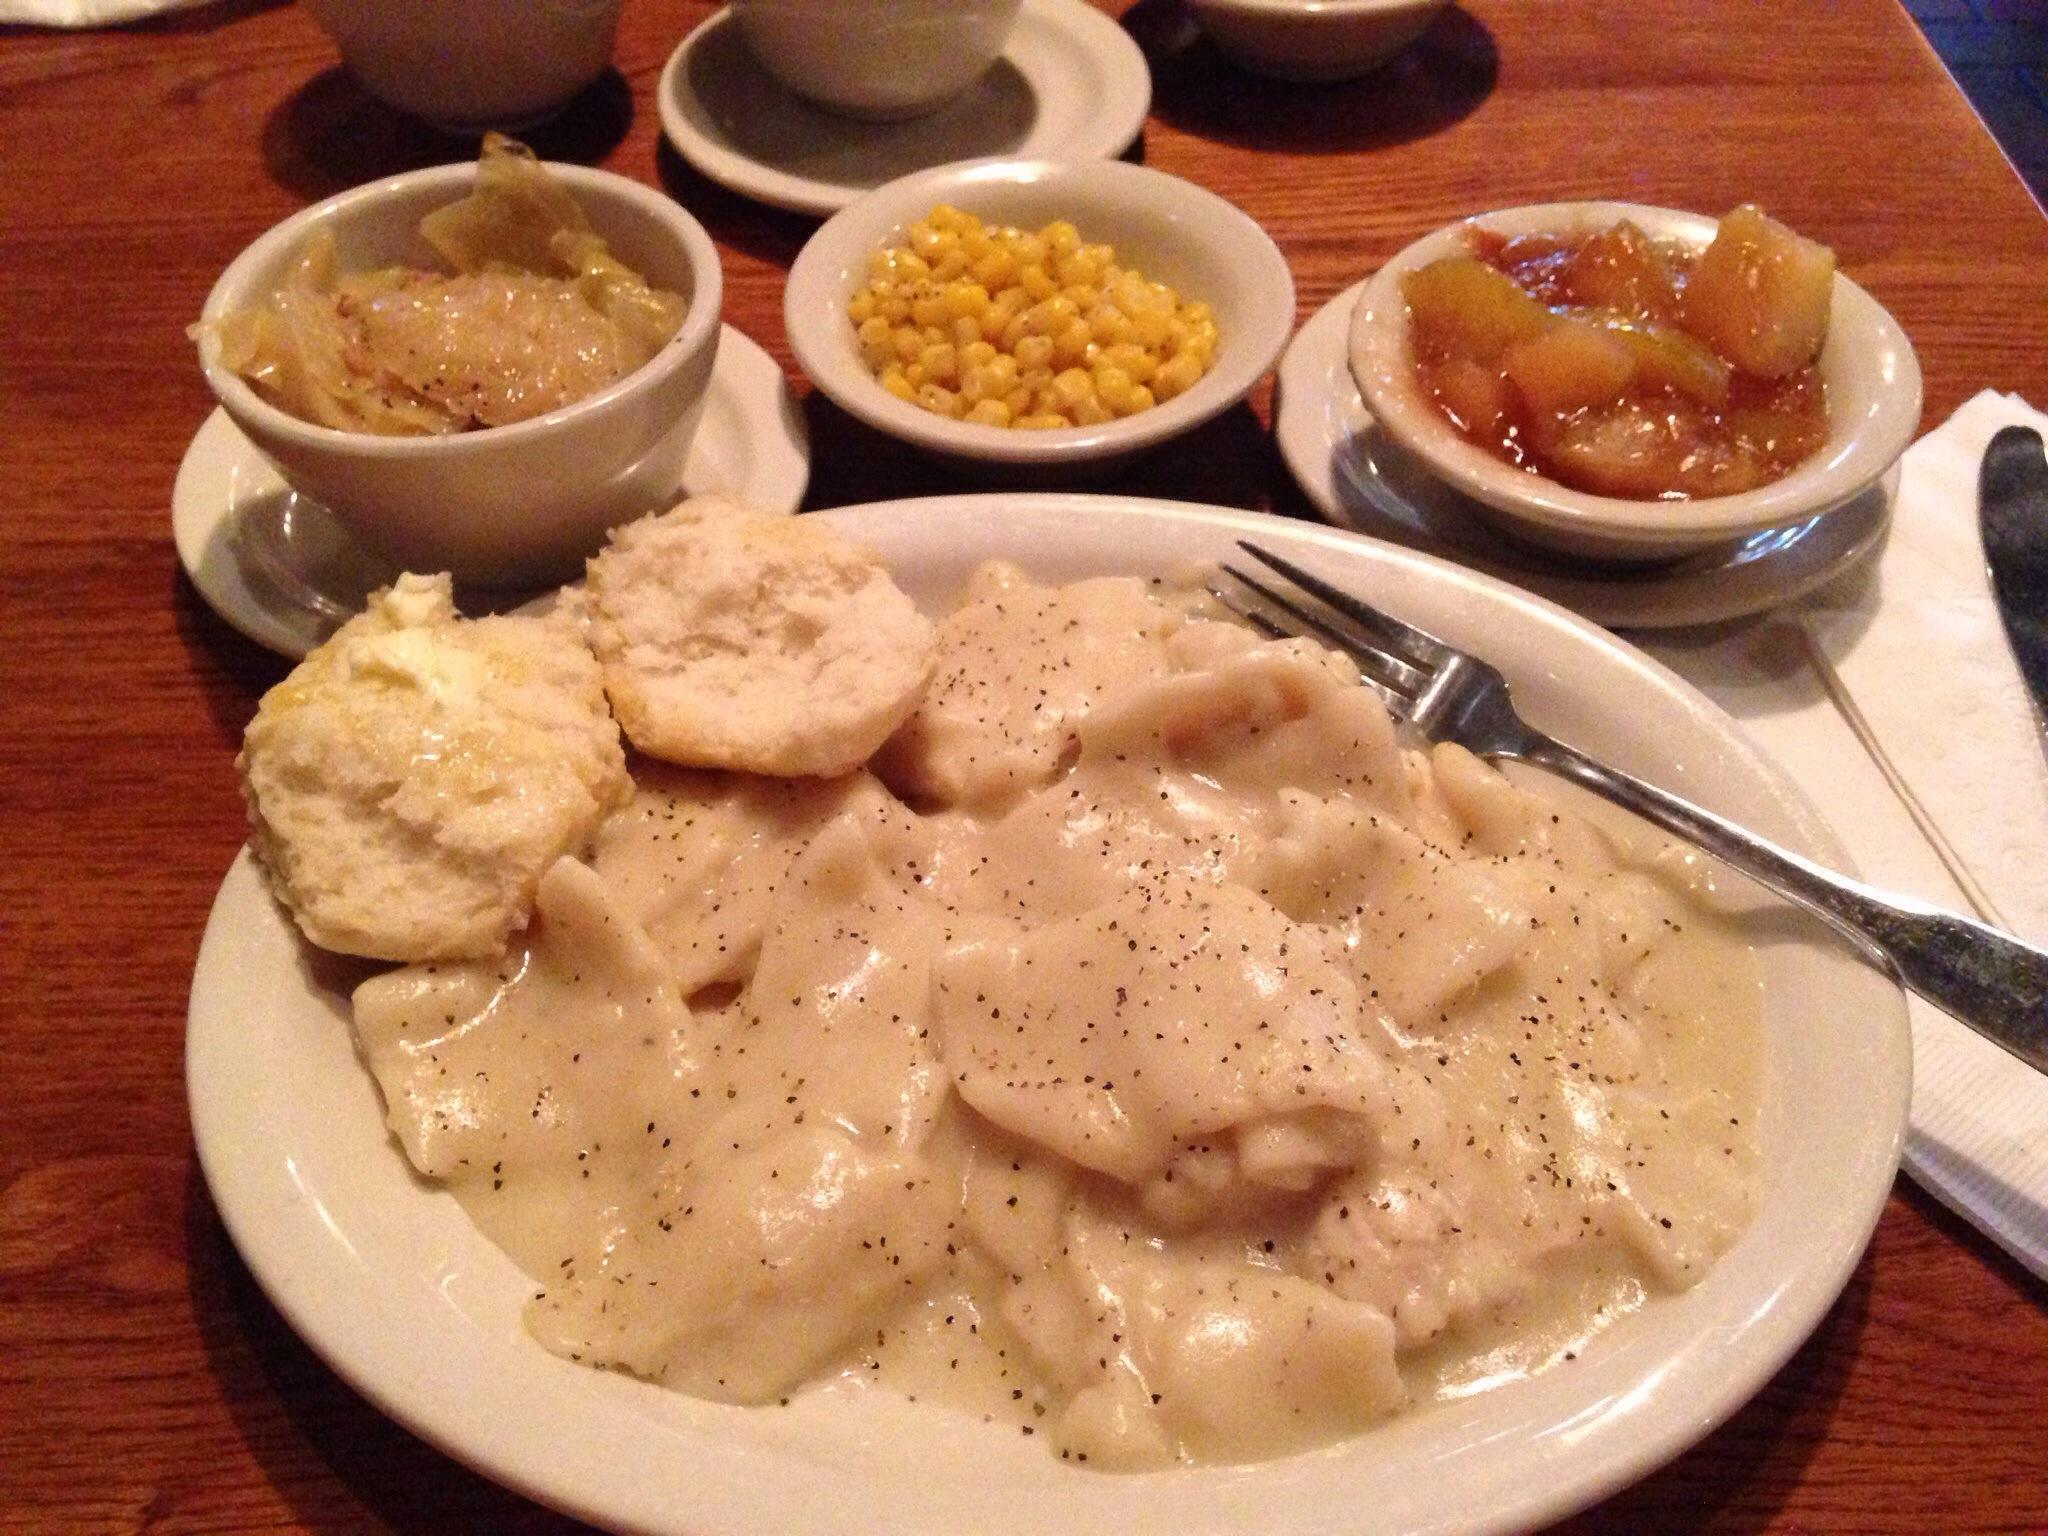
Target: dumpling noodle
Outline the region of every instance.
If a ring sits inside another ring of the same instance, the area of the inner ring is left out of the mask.
[[[675,334],[688,307],[681,296],[655,288],[613,256],[571,194],[552,179],[528,147],[495,134],[486,137],[472,194],[423,218],[420,233],[449,269],[440,273],[402,266],[342,274],[330,232],[311,236],[267,304],[226,314],[215,323],[223,363],[292,415],[339,430],[387,435],[435,435],[517,423],[584,398],[642,366]]]
[[[876,1384],[962,1406],[1096,1470],[1271,1457],[1355,1433],[1405,1407],[1571,1363],[1589,1338],[1652,1297],[1696,1283],[1748,1222],[1756,1174],[1757,967],[1695,863],[1504,777],[1459,749],[1408,744],[1352,670],[1306,641],[1270,642],[1134,579],[1050,587],[992,565],[941,627],[939,664],[917,714],[869,768],[836,780],[788,781],[637,765],[637,790],[589,852],[550,871],[525,945],[494,963],[405,968],[361,986],[354,1022],[398,1141],[535,1279],[527,1324],[550,1350],[729,1403],[772,1404],[807,1386],[854,1394]]]

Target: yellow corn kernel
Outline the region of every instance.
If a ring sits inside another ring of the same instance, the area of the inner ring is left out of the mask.
[[[969,280],[952,282],[944,291],[943,298],[951,313],[956,317],[977,318],[988,310],[992,302],[991,296],[985,285]]]
[[[960,347],[960,358],[963,367],[981,367],[993,361],[998,354],[993,346],[984,341],[974,341]]]
[[[1064,417],[1049,413],[1028,413],[1018,415],[1011,424],[1015,427],[1030,430],[1054,430],[1066,428],[1069,424]]]
[[[917,403],[925,409],[939,415],[956,416],[961,413],[961,404],[955,392],[940,385],[927,383],[917,390]]]
[[[1123,312],[1113,305],[1106,304],[1098,307],[1089,317],[1092,334],[1096,342],[1105,346],[1131,340],[1133,333],[1130,322]]]
[[[1012,351],[1020,367],[1028,372],[1049,367],[1053,359],[1055,344],[1049,335],[1040,333],[1027,335],[1019,340]],[[1027,316],[1027,325],[1031,323]]]
[[[1059,256],[1055,263],[1054,274],[1063,286],[1077,286],[1091,289],[1101,278],[1101,266],[1084,252],[1075,251]]]
[[[1078,252],[1082,244],[1079,232],[1071,222],[1064,220],[1057,220],[1044,226],[1039,236],[1044,242],[1048,252],[1056,258]]]
[[[981,258],[970,262],[968,270],[973,279],[992,294],[1015,282],[1016,265],[1006,250],[997,248]]]
[[[941,252],[932,265],[932,275],[935,282],[949,284],[958,279],[968,270],[969,260],[956,243]]]
[[[930,380],[929,372],[920,361],[914,361],[905,366],[902,371],[908,383],[915,388],[920,388]]]
[[[1158,309],[1149,309],[1133,315],[1131,319],[1132,339],[1147,349],[1164,346],[1172,312]]]
[[[1138,385],[1133,388],[1128,401],[1128,407],[1124,414],[1133,414],[1153,407],[1157,402],[1152,390],[1143,385]]]
[[[1092,394],[1072,408],[1072,418],[1077,426],[1092,426],[1102,424],[1114,419],[1114,413]]]
[[[1069,367],[1085,363],[1088,359],[1089,348],[1093,343],[1093,334],[1087,321],[1077,316],[1062,327],[1053,337],[1053,353],[1055,366]]]
[[[1083,402],[1095,399],[1095,387],[1091,374],[1077,367],[1070,367],[1056,374],[1051,385],[1052,391],[1062,410],[1071,412]]]
[[[1050,298],[1058,292],[1059,286],[1043,266],[1037,263],[1031,263],[1022,267],[1017,278],[1018,284],[1032,301],[1042,301]]]
[[[905,364],[915,361],[925,345],[923,338],[915,329],[904,327],[895,331],[892,337],[892,345],[898,361]]]
[[[900,324],[908,319],[910,308],[908,300],[899,295],[893,293],[879,300],[876,311],[877,315],[891,325]]]
[[[1030,413],[1033,402],[1033,392],[1019,385],[1006,393],[1002,398],[1015,417],[1021,417]],[[1021,425],[1021,422],[1013,422],[1013,425]]]
[[[1150,351],[1133,343],[1120,343],[1105,348],[1100,355],[1100,362],[1121,369],[1137,384],[1149,384],[1158,367],[1158,361]]]
[[[949,307],[941,297],[929,295],[915,299],[911,306],[911,317],[919,327],[935,327],[947,323],[951,318]]]
[[[1208,303],[1194,300],[1181,307],[1181,315],[1192,328],[1208,325],[1213,332],[1213,311]]]
[[[849,319],[859,328],[875,315],[875,298],[871,289],[862,289],[849,304],[848,311]]]
[[[963,419],[979,424],[996,427],[1009,427],[1012,423],[1012,413],[1006,404],[997,399],[981,399],[973,404]]]
[[[919,355],[918,362],[924,369],[928,377],[940,383],[951,384],[958,378],[958,357],[956,348],[948,342],[925,347]]]
[[[1096,395],[1108,406],[1120,415],[1128,413],[1127,403],[1136,387],[1127,372],[1110,364],[1098,362],[1093,371],[1092,377]]]
[[[1041,237],[1019,231],[1013,231],[1006,243],[1012,257],[1021,268],[1037,265],[1042,267],[1047,255],[1045,243]]]
[[[979,320],[965,316],[960,316],[953,319],[947,328],[947,335],[952,344],[962,349],[982,342],[982,334]]]
[[[983,367],[992,384],[991,393],[1006,394],[1018,386],[1021,370],[1014,356],[1006,354],[999,354]]]
[[[913,403],[917,401],[917,389],[909,383],[903,370],[893,366],[883,370],[879,377],[879,381],[884,389],[898,398]]]
[[[1203,371],[1201,363],[1187,351],[1177,353],[1160,366],[1151,381],[1151,387],[1157,399],[1168,400],[1184,392],[1200,379]]]

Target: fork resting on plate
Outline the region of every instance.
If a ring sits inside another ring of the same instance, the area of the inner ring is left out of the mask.
[[[1494,666],[1382,611],[1275,554],[1242,540],[1239,547],[1290,585],[1292,591],[1227,564],[1222,569],[1254,597],[1211,586],[1211,594],[1270,637],[1308,634],[1348,655],[1394,715],[1434,742],[1453,742],[1483,758],[1518,760],[1542,767],[1603,796],[1697,846],[1776,893],[1818,914],[1893,978],[2041,1072],[2048,1072],[2048,954],[1985,924],[1920,903],[1883,894],[1756,836],[1722,817],[1596,760],[1526,724],[1514,709],[1506,680]]]

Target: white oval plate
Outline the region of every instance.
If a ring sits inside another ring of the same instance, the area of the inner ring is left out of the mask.
[[[182,567],[206,602],[225,622],[256,643],[293,660],[302,657],[398,572],[385,561],[361,548],[325,508],[294,493],[223,409],[216,408],[193,437],[178,471],[172,497],[172,531]],[[804,419],[778,363],[753,340],[729,325],[724,327],[700,423],[684,467],[685,494],[727,493],[765,510],[795,513],[809,481],[809,445]],[[503,594],[464,595],[465,612],[503,601]]]
[[[851,1536],[884,1528],[911,1536],[1058,1536],[1110,1530],[1148,1536],[1499,1532],[1539,1526],[1623,1486],[1706,1435],[1775,1372],[1826,1312],[1858,1260],[1893,1179],[1910,1079],[1905,1013],[1898,991],[1792,913],[1765,913],[1760,938],[1767,992],[1760,1134],[1767,1180],[1754,1224],[1701,1284],[1609,1328],[1570,1365],[1466,1400],[1422,1409],[1350,1441],[1275,1462],[1115,1477],[1064,1464],[1012,1430],[879,1391],[813,1390],[778,1410],[722,1407],[554,1358],[522,1332],[521,1304],[533,1283],[473,1229],[453,1198],[416,1180],[384,1130],[377,1093],[352,1049],[344,988],[361,973],[300,945],[245,851],[220,889],[196,966],[187,1045],[188,1092],[197,1148],[215,1203],[251,1270],[290,1323],[342,1377],[402,1424],[476,1469],[556,1508],[615,1529],[713,1536]],[[940,605],[981,559],[1004,555],[1051,579],[1109,572],[1168,573],[1250,536],[1502,662],[1534,721],[1807,852],[1840,863],[1841,848],[1811,805],[1709,702],[1645,657],[1545,602],[1443,562],[1342,533],[1248,513],[1077,494],[934,497],[817,514],[875,547],[919,602]]]
[[[1528,589],[1600,623],[1617,628],[1666,628],[1716,623],[1768,610],[1813,590],[1872,554],[1882,543],[1900,476],[1897,467],[1845,507],[1785,528],[1772,529],[1669,563],[1606,566],[1518,544],[1498,531],[1496,521],[1379,430],[1351,375],[1346,349],[1351,317],[1367,284],[1361,281],[1326,302],[1298,332],[1278,365],[1274,431],[1282,456],[1305,495],[1325,517],[1344,527],[1442,555]]]
[[[879,186],[932,165],[990,156],[1069,161],[1117,157],[1138,137],[1151,103],[1151,72],[1135,40],[1118,23],[1083,0],[1025,0],[1004,52],[983,80],[931,113],[898,122],[868,122],[825,112],[789,92],[755,62],[725,9],[714,14],[686,37],[662,70],[656,98],[665,138],[683,159],[710,179],[762,204],[823,217]]]

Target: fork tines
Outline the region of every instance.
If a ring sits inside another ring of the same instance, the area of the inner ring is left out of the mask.
[[[1277,638],[1306,632],[1343,652],[1359,666],[1363,680],[1381,694],[1400,716],[1425,688],[1447,648],[1426,632],[1397,620],[1285,559],[1248,542],[1240,541],[1240,548],[1316,601],[1311,605],[1227,562],[1221,569],[1259,599],[1265,610],[1212,585],[1210,593],[1265,634]],[[1277,621],[1270,609],[1292,620],[1292,626]]]

